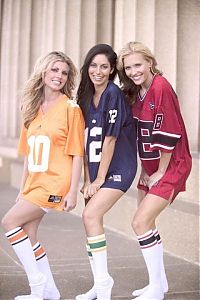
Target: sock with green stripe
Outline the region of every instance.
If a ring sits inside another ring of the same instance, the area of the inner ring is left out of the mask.
[[[96,236],[92,237],[88,237],[88,244],[90,248],[90,250],[92,254],[95,272],[95,276],[94,278],[97,295],[97,299],[100,300],[110,300],[111,298],[111,293],[114,282],[112,278],[109,274],[108,272],[107,261],[107,250],[105,234],[103,234]]]
[[[87,292],[83,294],[81,294],[76,296],[76,300],[92,300],[97,298],[97,294],[95,284],[93,284],[92,288]],[[94,280],[95,282],[95,271],[93,258],[92,253],[90,250],[90,248],[88,244],[86,244],[86,248],[90,265],[92,272]]]

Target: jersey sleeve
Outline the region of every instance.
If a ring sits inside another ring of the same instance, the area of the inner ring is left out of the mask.
[[[29,148],[27,142],[27,130],[24,126],[23,124],[21,131],[19,140],[18,145],[18,154],[23,155],[27,155],[29,150]]]
[[[121,131],[121,129],[126,119],[126,113],[125,100],[124,96],[121,91],[117,89],[110,92],[110,93],[106,110],[105,132],[105,136],[111,136],[118,137]]]
[[[84,130],[85,126],[83,116],[80,107],[77,105],[68,105],[67,110],[67,123],[68,131],[67,138],[64,150],[64,154],[68,155],[83,156],[84,152]]]
[[[181,129],[180,114],[180,110],[178,102],[177,97],[171,86],[168,82],[163,82],[165,83],[157,88],[155,92],[156,106],[156,112],[153,129],[152,133],[152,137],[151,150],[160,150],[166,152],[172,152],[175,147],[177,143],[181,137],[182,130]]]

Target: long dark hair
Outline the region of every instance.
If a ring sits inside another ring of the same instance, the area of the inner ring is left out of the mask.
[[[80,106],[82,110],[85,119],[87,118],[90,102],[95,91],[94,86],[92,82],[89,77],[88,72],[89,67],[94,57],[99,54],[104,54],[107,58],[113,71],[109,76],[109,80],[113,81],[117,73],[116,65],[117,55],[112,48],[112,47],[106,44],[97,44],[91,48],[87,54],[82,67],[80,71],[81,75],[81,78],[76,97],[77,98],[77,102]]]

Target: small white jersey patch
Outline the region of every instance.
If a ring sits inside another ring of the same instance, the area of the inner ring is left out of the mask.
[[[117,182],[121,182],[121,175],[113,175],[113,181]]]
[[[79,107],[79,106],[76,101],[77,100],[72,100],[74,99],[70,100],[67,100],[67,104],[68,103],[73,107]]]

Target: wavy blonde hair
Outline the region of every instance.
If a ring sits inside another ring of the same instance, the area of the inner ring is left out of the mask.
[[[152,74],[156,74],[163,75],[162,71],[157,68],[157,62],[154,56],[148,47],[143,44],[140,42],[135,41],[133,42],[129,42],[123,47],[119,53],[117,61],[117,66],[120,84],[122,85],[122,88],[131,103],[131,104],[135,102],[135,97],[140,87],[135,85],[131,79],[127,77],[124,68],[124,58],[128,55],[135,53],[139,53],[143,55],[145,59],[146,60],[151,63],[150,72],[151,70]]]
[[[67,82],[61,90],[61,92],[70,98],[72,97],[72,92],[75,88],[75,80],[77,73],[76,67],[75,66],[70,58],[62,52],[58,51],[53,51],[44,56],[41,57],[37,60],[33,71],[26,83],[24,90],[22,94],[22,104],[21,106],[24,125],[27,129],[32,121],[33,121],[37,114],[43,99],[44,87],[44,76],[46,71],[50,69],[52,65],[57,61],[65,62],[69,66],[69,70]]]

